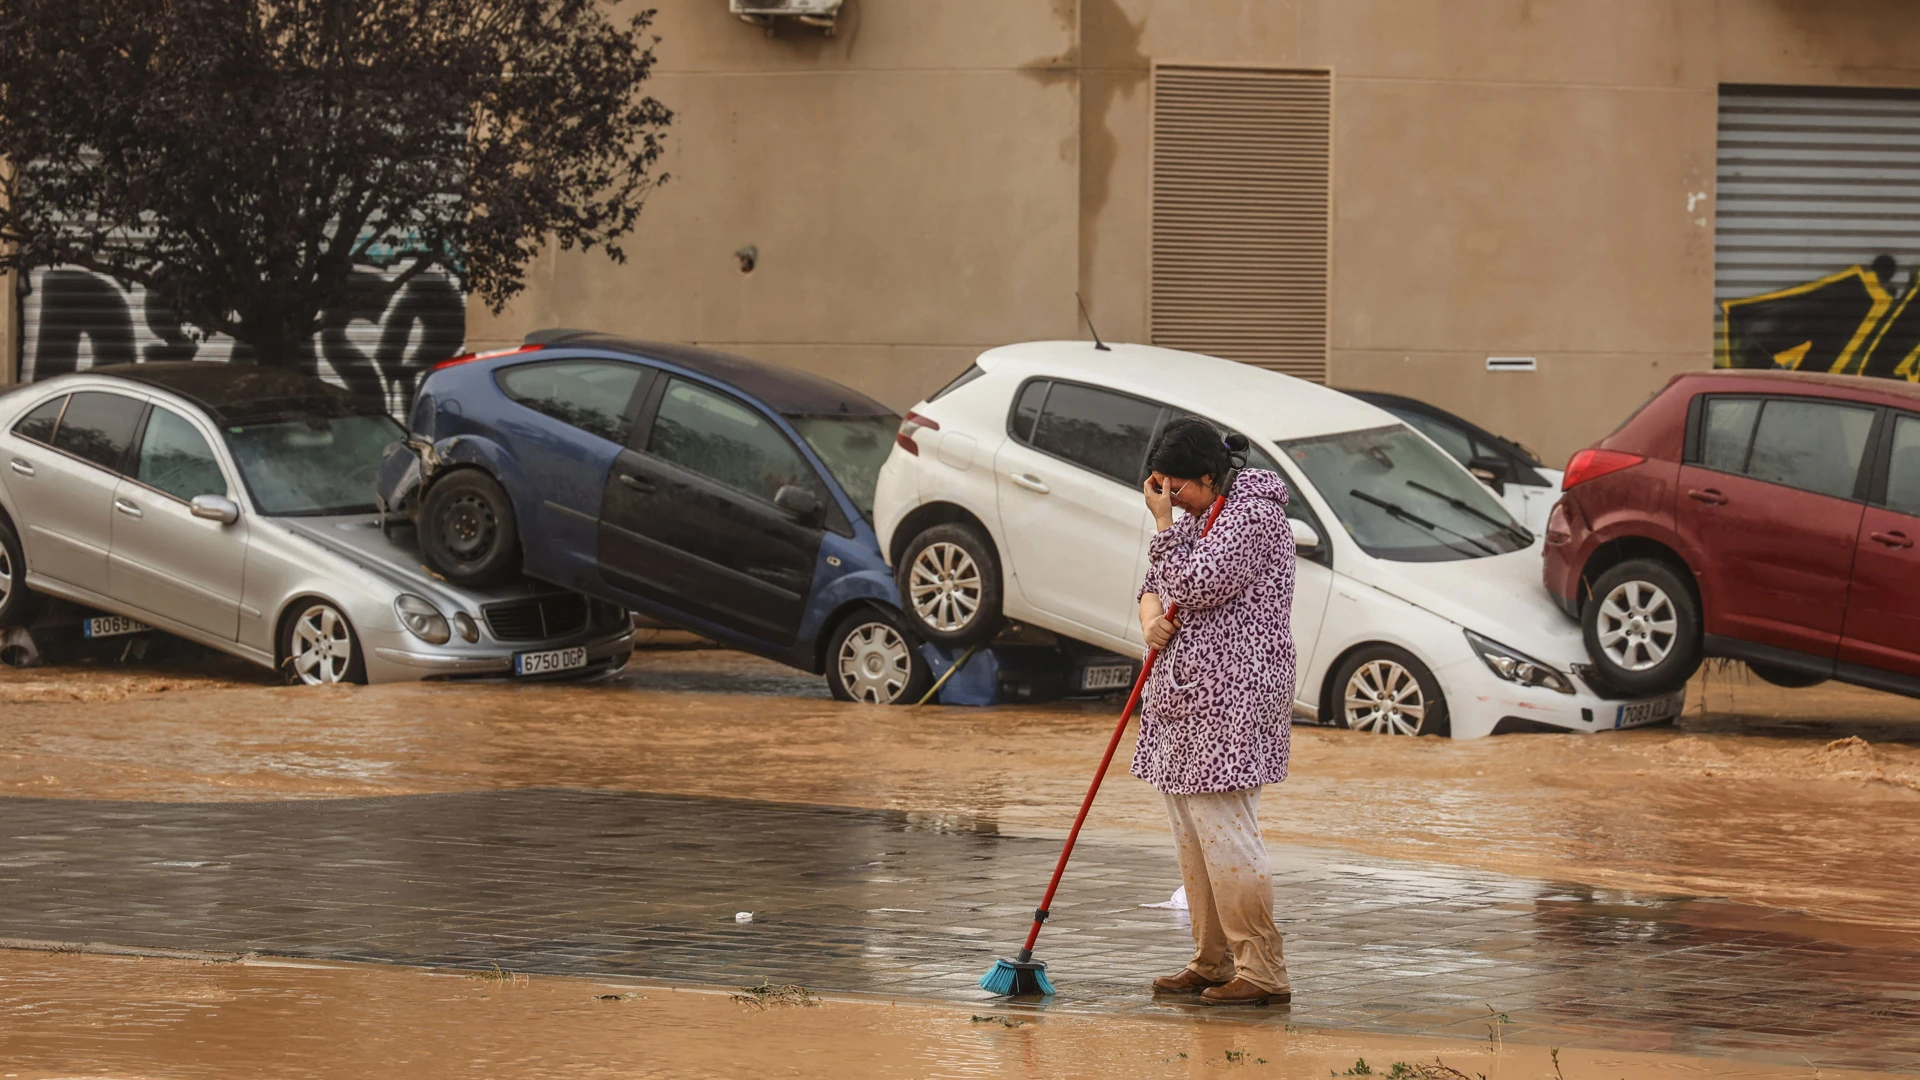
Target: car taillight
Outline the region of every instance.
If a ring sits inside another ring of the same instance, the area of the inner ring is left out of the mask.
[[[1578,485],[1642,463],[1646,460],[1643,456],[1617,451],[1598,449],[1587,449],[1576,453],[1569,463],[1563,476],[1562,491],[1570,490]]]
[[[436,371],[471,362],[538,350],[543,347],[538,344],[528,344],[517,347],[478,353],[469,353],[449,358],[433,365],[432,371]]]
[[[912,436],[921,430],[939,430],[940,426],[937,422],[920,414],[910,411],[904,419],[896,436],[896,441],[899,446],[915,456],[919,455],[919,448]]]

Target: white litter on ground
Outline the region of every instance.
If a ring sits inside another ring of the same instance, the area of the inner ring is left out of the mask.
[[[1159,908],[1180,911],[1188,911],[1188,906],[1185,887],[1183,886],[1174,891],[1169,900],[1164,902],[1139,905],[1144,908]]]
[[[737,923],[748,923],[753,921],[754,916],[752,912],[748,911],[740,911],[735,914],[734,918]]]

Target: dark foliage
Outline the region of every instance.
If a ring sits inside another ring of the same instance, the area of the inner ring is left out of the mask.
[[[0,267],[73,264],[143,286],[193,325],[247,342],[263,362],[288,362],[323,324],[323,312],[396,290],[427,269],[444,266],[496,311],[524,287],[524,266],[545,244],[602,249],[616,261],[652,187],[670,111],[640,92],[654,64],[650,10],[619,26],[590,0],[0,0],[0,158],[9,163],[0,222]],[[376,283],[363,269],[367,263],[396,266],[400,272]]]

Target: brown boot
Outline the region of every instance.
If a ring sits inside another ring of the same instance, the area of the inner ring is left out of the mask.
[[[1188,995],[1199,994],[1210,988],[1222,986],[1221,982],[1204,978],[1190,969],[1183,969],[1176,974],[1157,978],[1152,981],[1151,988],[1156,994],[1175,994]]]
[[[1201,995],[1202,1004],[1213,1006],[1266,1006],[1270,1004],[1289,1004],[1291,999],[1290,990],[1268,991],[1242,978],[1237,977],[1228,983],[1204,990]]]

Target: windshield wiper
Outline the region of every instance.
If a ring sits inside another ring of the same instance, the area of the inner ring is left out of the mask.
[[[1475,507],[1463,500],[1416,481],[1408,480],[1408,486],[1439,499],[1456,509],[1478,518],[1497,528],[1524,547],[1531,545],[1535,537],[1523,527],[1509,521],[1503,521]]]
[[[1421,526],[1438,536],[1442,533],[1448,533],[1474,546],[1487,555],[1501,554],[1493,548],[1474,538],[1428,520],[1391,501],[1375,496],[1356,488],[1350,490],[1350,495],[1384,510],[1396,518]]]

